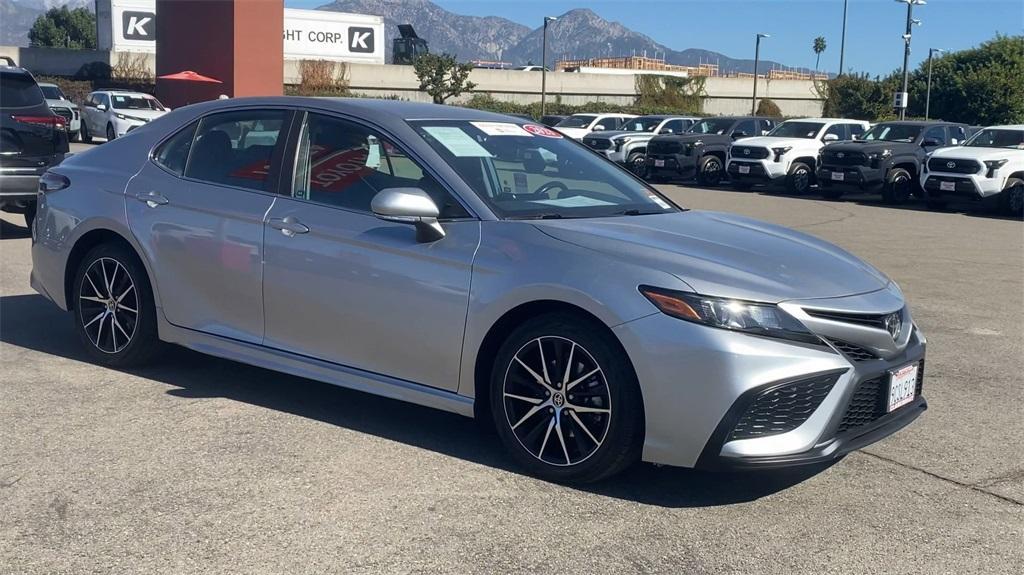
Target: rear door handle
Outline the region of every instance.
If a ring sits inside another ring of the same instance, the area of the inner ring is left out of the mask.
[[[297,234],[304,234],[310,231],[309,227],[303,224],[293,216],[287,216],[284,218],[271,218],[268,223],[273,228],[281,231],[282,234],[289,237],[292,237]]]
[[[152,191],[148,192],[137,193],[134,197],[140,201],[146,203],[149,207],[154,208],[159,206],[168,204],[170,200],[157,192]]]

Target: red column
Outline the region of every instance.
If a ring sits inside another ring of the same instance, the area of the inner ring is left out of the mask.
[[[167,105],[175,108],[191,103],[214,99],[223,94],[233,97],[282,95],[283,91],[283,0],[156,0],[156,76],[189,70],[220,80],[224,84],[214,84],[172,80],[157,80],[157,95]]]

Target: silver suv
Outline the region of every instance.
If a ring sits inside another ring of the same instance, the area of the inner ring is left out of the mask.
[[[627,120],[619,130],[594,132],[583,137],[583,143],[595,151],[612,161],[625,166],[638,175],[645,173],[645,164],[647,144],[655,135],[668,135],[684,133],[700,118],[682,116],[648,115]]]

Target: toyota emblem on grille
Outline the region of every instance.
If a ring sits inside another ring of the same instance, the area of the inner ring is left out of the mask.
[[[901,331],[902,325],[902,319],[900,313],[896,312],[885,317],[884,322],[886,330],[890,334],[894,341],[897,339]]]
[[[952,161],[950,161],[946,163],[946,167],[951,169],[956,167],[956,162]]]
[[[845,153],[843,152],[838,152],[837,155],[838,158],[843,158],[845,157]]]
[[[750,149],[748,148],[744,148],[744,152],[743,150],[744,155],[749,155],[750,153]]]

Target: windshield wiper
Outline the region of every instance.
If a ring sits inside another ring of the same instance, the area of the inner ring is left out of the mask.
[[[662,213],[664,212],[660,211],[643,211],[635,208],[633,209],[628,209],[623,211],[617,212],[613,215],[635,216],[646,215],[650,215]]]
[[[541,213],[539,214],[532,214],[511,216],[506,219],[512,220],[544,219],[562,219],[566,217],[559,213]]]

